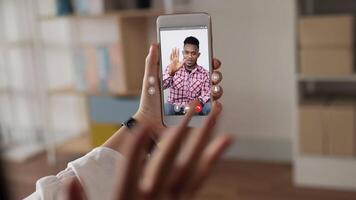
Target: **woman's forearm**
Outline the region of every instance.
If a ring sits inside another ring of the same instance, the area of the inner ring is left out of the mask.
[[[125,126],[123,126],[118,130],[101,146],[106,147],[107,147],[119,152],[120,153],[125,157],[127,152],[125,152],[123,147],[128,138],[131,137],[130,130]]]

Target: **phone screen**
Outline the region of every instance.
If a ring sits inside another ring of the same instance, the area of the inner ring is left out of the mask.
[[[199,105],[194,108],[197,115],[208,115],[211,109],[211,95],[210,91],[211,87],[210,75],[211,65],[211,59],[209,48],[209,34],[207,26],[195,26],[193,27],[178,27],[160,28],[159,32],[160,36],[161,54],[161,63],[162,77],[161,81],[163,110],[163,114],[167,116],[176,115],[184,115],[190,108],[188,104],[196,99],[199,101]]]

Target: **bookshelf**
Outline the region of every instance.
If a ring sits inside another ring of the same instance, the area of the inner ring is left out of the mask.
[[[38,69],[36,65],[37,59],[35,53],[35,37],[34,30],[35,26],[34,14],[31,10],[33,1],[5,0],[0,0],[0,39],[0,96],[0,117],[2,145],[5,146],[4,157],[18,161],[23,161],[32,156],[40,150],[44,151],[44,132],[41,120],[42,113],[40,108],[41,101],[39,97],[38,87],[40,82],[35,75]]]
[[[113,134],[123,120],[132,114],[138,106],[138,100],[141,90],[145,59],[150,43],[156,40],[155,27],[155,18],[164,12],[160,10],[150,9],[141,9],[139,10],[128,10],[118,11],[97,15],[74,15],[62,16],[46,15],[37,17],[40,27],[41,40],[40,40],[44,66],[50,79],[46,87],[46,93],[50,102],[59,98],[70,97],[79,99],[83,102],[81,118],[86,121],[86,134],[91,133],[92,145],[96,146],[106,138]]]
[[[126,10],[115,11],[97,15],[78,15],[56,16],[56,1],[38,0],[0,0],[0,56],[0,116],[2,145],[8,147],[15,146],[8,151],[5,156],[17,161],[23,161],[46,149],[49,162],[53,163],[56,159],[56,148],[71,138],[79,138],[89,133],[93,129],[100,131],[103,124],[117,128],[117,124],[132,113],[138,105],[138,97],[140,93],[144,67],[144,62],[149,43],[155,40],[155,17],[163,13],[163,11],[154,9]],[[86,71],[88,66],[84,61],[88,58],[93,58],[90,71]],[[100,113],[99,117],[93,117],[96,113],[103,110],[107,111]],[[118,111],[124,115],[117,118]],[[107,104],[116,108],[105,106]],[[98,65],[105,66],[101,69]]]
[[[91,16],[76,15],[66,16],[40,16],[38,21],[48,27],[54,27],[57,23],[61,25],[65,24],[67,30],[60,35],[61,39],[52,41],[48,37],[49,33],[43,32],[44,38],[41,46],[48,51],[59,51],[66,52],[73,55],[76,51],[90,47],[99,47],[116,48],[116,56],[119,57],[117,65],[113,70],[120,76],[118,80],[109,83],[109,95],[102,91],[91,91],[80,89],[77,92],[77,86],[67,85],[53,88],[49,87],[49,94],[56,94],[70,91],[72,93],[121,96],[136,96],[140,94],[141,86],[141,82],[136,80],[142,79],[143,75],[143,67],[146,54],[150,42],[155,41],[154,28],[154,18],[163,13],[163,11],[147,9],[141,10],[130,10],[113,12],[106,14]],[[95,29],[89,24],[96,24],[100,28]],[[99,34],[95,35],[95,31],[102,27]],[[111,30],[105,31],[106,28]],[[104,25],[100,27],[100,24]]]
[[[299,61],[296,65],[300,68],[296,74],[296,80],[299,87],[299,102],[296,106],[296,113],[299,113],[297,133],[294,139],[293,152],[293,174],[294,182],[299,186],[319,187],[346,190],[356,190],[356,149],[356,129],[355,98],[356,78],[354,56],[353,36],[347,37],[353,25],[350,23],[351,15],[345,16],[345,13],[355,13],[355,1],[348,1],[341,5],[339,1],[316,1],[298,0],[300,14],[297,18],[298,41]],[[322,133],[318,136],[308,137],[305,130],[307,125],[311,136],[311,128],[316,133]],[[315,124],[318,120],[323,122],[321,126]],[[303,52],[308,54],[302,62]],[[306,63],[310,64],[303,69],[302,65]],[[310,150],[311,144],[318,147]],[[340,63],[333,66],[329,64],[333,62]],[[339,37],[329,37],[334,33]],[[304,34],[300,29],[304,26]],[[309,52],[317,52],[313,55]],[[308,101],[314,101],[310,105]],[[324,30],[325,26],[329,31]],[[307,124],[307,119],[311,121]]]

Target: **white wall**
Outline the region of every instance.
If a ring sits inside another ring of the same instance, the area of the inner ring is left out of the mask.
[[[222,85],[224,89],[224,95],[221,101],[224,106],[223,116],[220,123],[220,129],[236,135],[236,142],[227,155],[232,157],[281,161],[291,161],[292,152],[292,139],[296,126],[296,113],[295,108],[296,102],[295,69],[295,32],[294,28],[296,9],[294,0],[191,0],[186,4],[177,6],[177,10],[202,11],[212,14],[214,55],[223,61],[222,70],[224,77]]]

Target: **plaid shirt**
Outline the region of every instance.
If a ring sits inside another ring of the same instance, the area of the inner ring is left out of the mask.
[[[168,73],[168,66],[163,75],[163,89],[170,88],[168,100],[168,103],[175,105],[183,106],[187,104],[196,99],[197,99],[203,104],[210,100],[210,91],[211,85],[210,83],[209,72],[201,66],[198,65],[189,73],[183,65],[172,77]]]

